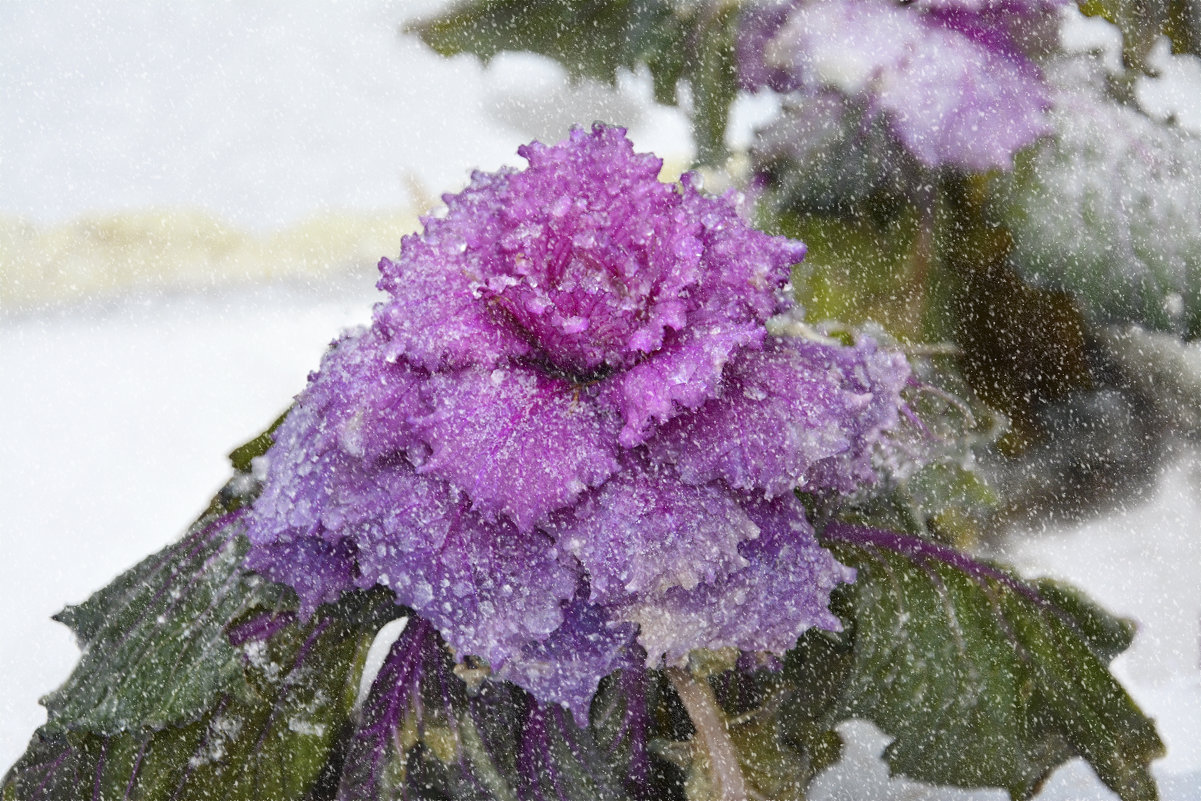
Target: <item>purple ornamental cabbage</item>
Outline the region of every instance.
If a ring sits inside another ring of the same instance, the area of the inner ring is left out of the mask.
[[[678,186],[659,182],[660,159],[635,152],[623,129],[597,125],[551,148],[536,142],[519,149],[529,168],[476,174],[464,192],[445,196],[446,214],[424,219],[424,232],[404,237],[399,260],[382,259],[380,287],[390,295],[375,308],[373,325],[336,341],[257,466],[266,476],[248,523],[251,567],[297,589],[305,615],[349,589],[382,585],[438,629],[460,658],[472,654],[543,701],[564,703],[583,721],[599,680],[631,658],[677,665],[695,647],[782,653],[810,626],[837,629],[840,621],[827,609],[830,590],[854,576],[819,545],[793,490],[848,492],[873,479],[872,454],[898,417],[908,364],[869,341],[843,346],[769,336],[764,321],[789,308],[789,269],[804,256],[804,244],[752,230],[736,213],[734,196],[704,196],[686,174]]]
[[[745,9],[737,54],[743,87],[754,91],[767,87],[789,94],[794,101],[774,126],[801,130],[800,151],[809,145],[804,108],[832,92],[861,114],[865,130],[882,118],[905,149],[927,168],[951,165],[971,170],[1010,169],[1015,152],[1051,130],[1045,114],[1050,104],[1049,91],[1032,57],[1054,46],[1062,0],[779,0],[750,5]],[[780,139],[788,134],[768,131],[768,139]]]

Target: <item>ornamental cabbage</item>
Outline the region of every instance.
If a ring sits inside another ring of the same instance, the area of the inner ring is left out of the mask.
[[[438,629],[460,659],[474,656],[542,701],[565,704],[583,721],[600,678],[633,659],[678,665],[696,647],[783,653],[808,627],[840,628],[828,605],[830,590],[854,575],[820,546],[793,491],[848,492],[874,479],[873,456],[898,420],[909,372],[905,360],[865,339],[849,346],[769,335],[764,323],[790,308],[789,269],[804,257],[804,244],[754,230],[736,213],[737,197],[704,195],[690,174],[675,185],[659,182],[660,159],[635,152],[623,129],[597,125],[551,147],[535,142],[519,149],[529,168],[475,174],[464,192],[445,196],[446,214],[425,218],[423,232],[404,237],[398,260],[382,259],[380,287],[389,297],[376,306],[372,324],[336,341],[256,466],[265,481],[248,519],[249,566],[296,589],[306,614],[350,589],[381,585]]]

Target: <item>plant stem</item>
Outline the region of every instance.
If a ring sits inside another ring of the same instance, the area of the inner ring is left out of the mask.
[[[669,668],[667,674],[696,730],[694,744],[701,749],[707,758],[708,768],[714,793],[713,798],[719,801],[747,801],[749,797],[744,777],[722,713],[708,683],[699,681],[683,668]]]

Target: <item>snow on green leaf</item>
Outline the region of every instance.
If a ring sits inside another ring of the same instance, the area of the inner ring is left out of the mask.
[[[274,607],[286,602],[287,590],[241,569],[247,546],[235,513],[206,516],[179,542],[130,569],[81,605],[67,608],[56,618],[74,629],[84,651],[81,661],[67,682],[44,699],[52,725],[110,735],[134,726],[162,727],[169,724],[193,722],[207,711],[221,691],[244,693],[249,690],[241,682],[243,655],[227,640],[226,626],[254,607]]]
[[[1201,138],[1177,126],[1162,124],[1106,96],[1085,64],[1076,62],[1058,65],[1054,77],[1059,87],[1051,117],[1057,133],[1025,158],[1004,189],[1000,213],[1014,234],[1014,260],[1027,279],[1075,292],[1086,309],[1101,320],[1125,321],[1188,336],[1201,334],[1201,232],[1196,223],[1201,214],[1201,190],[1196,166],[1201,160]]]
[[[841,561],[858,569],[858,580],[841,595],[837,608],[847,627],[841,635],[810,631],[789,658],[789,670],[803,686],[816,682],[829,687],[824,715],[829,726],[850,716],[869,719],[895,738],[884,754],[893,771],[924,781],[967,787],[1002,787],[1015,799],[1030,798],[1054,768],[1074,756],[1084,756],[1102,781],[1126,801],[1158,797],[1148,764],[1164,752],[1154,728],[1108,671],[1107,662],[1130,643],[1131,625],[1112,617],[1070,589],[1048,583],[1028,584],[953,550],[914,537],[834,523],[825,529],[824,540]]]
[[[107,735],[138,727],[156,728],[193,722],[209,711],[218,695],[227,692],[245,696],[249,689],[242,680],[244,654],[229,641],[227,627],[254,608],[282,610],[296,605],[289,591],[241,568],[249,545],[242,535],[241,509],[257,492],[257,483],[250,474],[250,460],[266,451],[279,418],[271,428],[230,454],[236,473],[182,539],[131,568],[80,605],[67,607],[54,618],[74,631],[84,654],[69,680],[42,700],[49,713],[49,726]]]
[[[228,798],[268,801],[328,796],[329,786],[336,784],[337,746],[348,727],[366,648],[384,618],[397,610],[383,593],[353,593],[302,624],[291,611],[257,614],[233,628],[229,641],[239,652],[240,679],[220,687],[197,721],[159,727],[132,723],[117,730],[98,732],[52,714],[51,722],[36,734],[27,752],[5,777],[2,787],[4,801],[36,801],[71,798],[160,800]],[[149,695],[169,694],[169,686],[146,689]]]

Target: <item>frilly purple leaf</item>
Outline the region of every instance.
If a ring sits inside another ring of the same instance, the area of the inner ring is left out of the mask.
[[[774,339],[762,351],[749,353],[731,365],[720,396],[709,399],[697,414],[672,420],[647,445],[655,460],[678,465],[681,480],[695,485],[722,480],[735,489],[758,492],[771,499],[797,489],[850,491],[874,478],[871,443],[897,422],[898,408],[894,401],[909,379],[909,370],[902,356],[881,349],[866,339],[853,348],[793,339]]]
[[[841,631],[841,622],[828,608],[830,592],[840,583],[854,581],[855,571],[838,563],[817,541],[800,505],[782,499],[771,502],[747,502],[746,510],[761,532],[757,539],[743,543],[741,551],[748,565],[720,582],[700,584],[690,590],[679,585],[658,596],[646,595],[630,599],[622,613],[640,625],[639,643],[650,654],[662,654],[667,664],[682,664],[690,651],[698,648],[717,649],[732,647],[744,651],[762,651],[780,654],[792,647],[803,632],[812,627]]]
[[[741,542],[758,537],[758,530],[728,487],[716,483],[700,487],[684,484],[670,467],[633,464],[549,528],[561,546],[576,557],[588,573],[592,600],[601,604],[617,602],[630,594],[653,595],[675,586],[691,589],[702,583],[714,583],[747,564],[737,549]]]
[[[547,375],[534,368],[516,366],[509,369],[469,370],[431,375],[424,388],[433,412],[414,421],[415,430],[432,452],[416,466],[419,473],[440,477],[466,492],[477,512],[492,520],[502,516],[512,520],[523,532],[544,521],[552,510],[571,505],[586,489],[600,485],[618,470],[615,425],[606,412],[585,401],[569,381]]]

